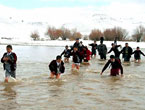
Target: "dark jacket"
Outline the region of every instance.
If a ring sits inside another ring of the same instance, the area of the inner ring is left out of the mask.
[[[79,50],[81,46],[80,47],[80,43],[75,42],[73,46],[74,47],[72,48],[77,47]]]
[[[98,45],[93,43],[88,45],[92,47],[92,51],[96,51]]]
[[[117,59],[115,59],[115,62],[111,62],[111,60],[107,60],[109,61],[107,62],[102,70],[103,73],[107,68],[110,64],[111,65],[111,69],[120,69],[121,70],[121,74],[123,74],[123,68],[120,61]]]
[[[131,47],[128,46],[128,50],[127,47],[125,47],[121,50],[120,54],[121,52],[123,54],[123,58],[126,56],[124,55],[128,55],[128,57],[131,57],[133,51]],[[126,54],[126,50],[127,48],[127,52]]]
[[[11,71],[15,71],[16,69],[17,56],[13,51],[10,56],[10,60],[9,58],[8,62],[11,66]],[[4,53],[3,58],[2,56],[1,61],[3,63],[4,71],[5,69],[5,61],[2,59],[7,56],[7,53]]]
[[[106,55],[107,53],[107,48],[105,44],[100,44],[99,46],[98,44],[98,49],[99,55],[103,54]]]
[[[120,45],[116,45],[113,49],[113,46],[109,51],[108,53],[111,53],[113,51],[115,55],[116,58],[119,58],[120,57],[120,53],[118,49],[119,46],[120,48]]]
[[[145,55],[141,50],[136,50],[131,54],[134,54],[134,57],[140,58],[141,53],[144,57]]]
[[[69,59],[71,51],[72,50],[68,49],[66,51],[66,48],[61,54],[61,56],[64,55],[64,57],[68,57]]]
[[[58,72],[57,67],[58,69],[57,65],[57,61],[55,60],[54,60],[49,64],[49,68],[51,72],[55,72],[57,75]],[[60,65],[59,70],[61,73],[64,73],[65,69],[63,61],[62,61]]]
[[[70,54],[73,58],[73,62],[76,63],[80,63],[80,56],[81,56],[79,52],[77,51],[78,52],[73,52]]]

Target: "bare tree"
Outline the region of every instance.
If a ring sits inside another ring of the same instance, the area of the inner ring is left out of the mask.
[[[103,34],[99,29],[95,29],[93,30],[92,30],[89,36],[89,39],[92,40],[99,40],[101,36],[102,38]]]
[[[58,34],[61,34],[58,32],[57,31],[55,27],[49,27],[46,33],[46,35],[48,35],[49,36],[51,40],[55,40],[59,38]]]
[[[145,38],[145,28],[144,27],[140,25],[141,26],[137,27],[134,31],[134,34],[132,36],[133,40],[138,41],[136,42],[140,42],[140,41],[145,39],[144,36]]]
[[[70,39],[72,35],[70,30],[63,27],[61,28],[62,32],[62,37],[61,35],[62,40]]]
[[[107,39],[109,41],[110,40],[114,40],[115,38],[115,36],[113,32],[112,33],[112,29],[106,29],[103,33],[106,41]]]
[[[72,37],[71,35],[70,40],[76,40],[78,38],[82,38],[82,35],[79,31],[78,33],[76,29],[73,29],[72,32]]]
[[[104,36],[106,40],[115,40],[116,39],[120,41],[125,40],[127,38],[128,32],[124,29],[123,29],[120,27],[115,27],[112,29],[106,29],[104,32]]]
[[[31,38],[35,41],[40,40],[40,37],[38,32],[36,31],[32,33],[31,34]]]

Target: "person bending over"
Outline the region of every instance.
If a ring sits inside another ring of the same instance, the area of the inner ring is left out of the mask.
[[[116,59],[114,55],[111,55],[109,60],[108,61],[105,65],[103,69],[102,68],[101,76],[105,70],[106,70],[109,65],[111,65],[111,69],[110,74],[111,76],[115,76],[119,75],[119,71],[121,71],[121,76],[123,76],[123,68],[120,61],[117,59]]]
[[[61,59],[61,56],[58,56],[57,55],[56,60],[54,60],[49,64],[49,68],[51,72],[50,77],[50,78],[54,78],[55,75],[57,80],[58,79],[59,79],[61,74],[65,72],[65,68],[64,63]]]

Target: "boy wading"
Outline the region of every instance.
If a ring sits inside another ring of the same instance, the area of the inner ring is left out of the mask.
[[[110,75],[112,76],[116,76],[119,75],[119,71],[121,71],[121,76],[123,76],[123,68],[121,64],[120,60],[116,59],[114,55],[111,55],[110,58],[111,59],[107,61],[109,62],[107,62],[102,70],[101,75],[102,75],[105,70],[106,70],[109,65],[111,65]]]
[[[6,71],[5,74],[5,82],[8,82],[8,79],[11,75],[11,77],[16,78],[16,65],[17,57],[15,53],[13,52],[12,51],[12,46],[10,45],[8,45],[6,49],[7,50],[6,54],[5,52],[2,58],[1,57],[1,61],[3,64],[4,70]]]

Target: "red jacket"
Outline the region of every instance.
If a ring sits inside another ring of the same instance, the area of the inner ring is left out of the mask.
[[[93,53],[89,50],[87,50],[83,52],[84,54],[84,59],[90,60],[91,58],[91,54]]]

